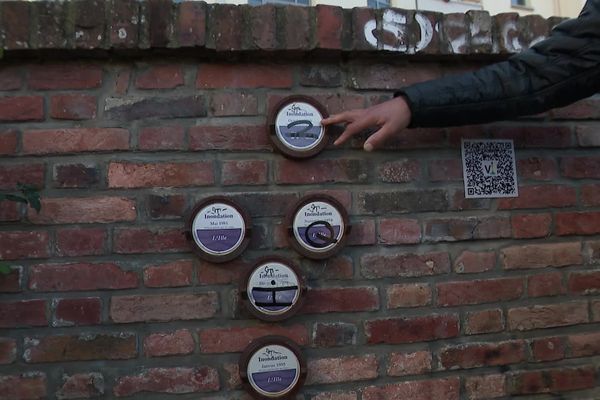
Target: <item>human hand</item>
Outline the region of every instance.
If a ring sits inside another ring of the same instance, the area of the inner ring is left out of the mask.
[[[409,125],[411,118],[411,111],[402,95],[393,99],[365,109],[358,109],[335,114],[321,121],[324,126],[341,123],[346,123],[346,126],[342,134],[335,140],[334,145],[339,145],[345,142],[351,137],[369,128],[375,127],[379,128],[365,141],[363,147],[365,151],[371,151],[379,147],[388,139],[398,133]]]

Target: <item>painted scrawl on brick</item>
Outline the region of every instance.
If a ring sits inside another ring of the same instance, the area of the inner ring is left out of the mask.
[[[416,44],[414,48],[409,48],[408,41],[408,30],[407,15],[387,8],[383,13],[381,41],[383,50],[394,51],[409,53],[419,52],[425,48],[431,43],[434,32],[434,27],[429,19],[419,13],[414,16],[420,28],[420,39]],[[364,27],[364,33],[366,41],[376,49],[378,45],[377,30],[377,24],[375,19],[367,21]],[[435,26],[436,32],[439,27]]]

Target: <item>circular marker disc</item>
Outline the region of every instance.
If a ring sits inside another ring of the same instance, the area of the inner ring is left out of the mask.
[[[249,218],[240,206],[231,200],[221,196],[214,196],[206,199],[196,205],[188,219],[187,233],[194,246],[194,250],[200,258],[216,263],[229,261],[240,255],[249,243],[250,225]]]
[[[288,218],[288,228],[290,243],[293,248],[306,257],[314,259],[323,259],[328,258],[340,251],[345,244],[350,228],[347,213],[341,204],[331,196],[321,195],[305,196],[295,206],[292,213]]]
[[[285,98],[273,109],[269,118],[270,136],[271,140],[277,149],[286,156],[294,158],[306,158],[314,156],[323,150],[328,145],[328,138],[326,134],[326,127],[321,125],[321,120],[329,115],[323,106],[315,100],[309,97],[296,95]]]
[[[240,359],[239,368],[241,378],[250,394],[257,399],[289,399],[302,385],[306,375],[306,364],[299,347],[288,338],[279,336],[266,336],[251,343],[244,351]]]
[[[303,280],[296,266],[290,261],[280,257],[267,257],[258,261],[249,272],[245,280],[245,284],[240,290],[244,302],[251,313],[260,319],[268,321],[278,321],[286,319],[295,314],[302,305],[305,288]]]

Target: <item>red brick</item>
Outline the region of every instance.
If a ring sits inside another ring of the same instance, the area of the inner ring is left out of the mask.
[[[44,180],[45,164],[29,163],[27,164],[5,164],[0,166],[0,189],[5,190],[16,191],[17,183],[32,185],[38,188],[44,188]]]
[[[458,336],[459,332],[459,323],[457,315],[453,314],[444,314],[407,318],[393,318],[374,320],[367,320],[364,324],[365,333],[368,344],[376,344],[380,343],[391,344],[397,344],[430,341],[441,339],[445,339]]]
[[[118,265],[111,263],[74,263],[70,264],[45,264],[35,265],[30,268],[29,275],[29,289],[33,291],[80,291],[106,289],[121,289],[136,288],[138,285],[138,278],[136,273],[132,271],[124,271]]]
[[[27,258],[45,258],[49,256],[49,237],[48,232],[42,231],[4,231],[0,233],[0,241],[3,245],[0,248],[0,259],[7,260],[13,260]]]
[[[345,382],[354,382],[373,379],[378,377],[378,361],[376,356],[371,354],[360,356],[348,356],[336,358],[324,358],[313,360],[309,360],[307,364],[307,374],[306,385],[323,384],[331,384]]]
[[[110,162],[108,169],[108,186],[111,188],[131,188],[154,187],[181,187],[203,185],[208,185],[214,183],[214,173],[211,161],[201,161],[203,162],[183,163],[140,163],[118,162]]]
[[[407,307],[417,307],[429,305],[431,303],[432,291],[428,284],[420,283],[415,283],[413,284],[398,284],[390,285],[387,289],[387,308],[391,309]]]
[[[147,214],[153,219],[180,219],[185,214],[186,206],[186,197],[183,195],[157,195],[151,194],[147,196],[146,201]]]
[[[50,116],[55,119],[74,120],[83,120],[96,118],[97,109],[96,98],[95,96],[79,94],[70,94],[68,95],[57,95],[51,97],[50,108]]]
[[[17,136],[18,134],[16,130],[4,130],[0,132],[0,155],[15,155],[17,148]]]
[[[590,264],[600,264],[600,241],[589,241],[584,243],[584,262]]]
[[[458,273],[478,273],[493,270],[496,264],[496,256],[495,252],[475,252],[464,250],[454,261],[453,266],[453,270]]]
[[[46,315],[46,301],[41,299],[37,300],[26,300],[0,303],[0,328],[10,328],[34,326],[48,326],[48,321]]]
[[[5,399],[18,400],[41,400],[47,398],[47,383],[46,374],[39,372],[29,372],[19,375],[6,375],[0,376],[0,391]]]
[[[223,160],[221,163],[221,180],[223,185],[262,185],[267,184],[268,178],[268,162],[265,160]]]
[[[561,161],[561,172],[564,177],[576,179],[600,179],[600,157],[564,157]]]
[[[102,228],[64,228],[56,231],[56,251],[58,256],[75,256],[100,255],[106,253],[107,237],[107,232]]]
[[[139,89],[169,89],[184,85],[184,80],[182,67],[179,65],[155,65],[149,67],[138,73],[135,83],[135,87]]]
[[[242,382],[239,371],[239,364],[225,364],[223,367],[226,373],[225,379],[226,385],[225,383],[225,388],[230,390],[241,389],[242,387]]]
[[[110,197],[95,197],[93,198],[46,198],[41,200],[42,206],[40,213],[32,212],[32,208],[28,210],[28,216],[30,221],[35,224],[58,224],[81,223],[106,223],[124,221],[134,221],[136,218],[136,211],[135,200],[126,198]]]
[[[593,367],[579,367],[581,368],[557,369],[537,371],[517,372],[511,374],[510,394],[517,395],[517,394],[552,393],[591,388],[595,386],[595,372]]]
[[[236,260],[223,264],[212,264],[208,262],[201,261],[196,271],[197,278],[200,285],[221,285],[235,283],[239,282],[244,271],[251,267],[248,264],[238,260]]]
[[[0,338],[0,364],[10,364],[15,362],[16,358],[17,340],[10,338]]]
[[[102,85],[102,68],[98,66],[71,63],[67,64],[48,64],[31,67],[29,71],[28,82],[29,89],[40,90],[53,90],[57,89],[61,90],[72,89],[88,89],[97,88]]]
[[[21,205],[19,203],[7,200],[2,200],[4,201],[0,201],[0,222],[8,222],[19,221],[21,217],[20,216]]]
[[[419,351],[412,353],[391,353],[388,361],[387,376],[393,376],[422,375],[431,372],[432,368],[432,354],[428,351]]]
[[[558,178],[558,165],[554,159],[544,159],[537,157],[532,157],[530,158],[517,160],[517,170],[521,178],[525,179],[543,181],[550,181]]]
[[[23,154],[44,154],[90,152],[125,150],[129,149],[129,133],[126,129],[116,128],[73,128],[67,129],[26,130],[23,134]]]
[[[0,274],[0,293],[17,293],[22,291],[21,286],[23,275],[23,267],[19,266],[11,266],[9,274]]]
[[[39,363],[54,362],[100,360],[122,360],[135,358],[137,355],[136,344],[136,336],[131,333],[122,332],[111,334],[81,334],[77,336],[73,335],[69,336],[63,335],[40,337],[25,337],[24,342],[24,351],[23,358],[28,363]]]
[[[385,245],[412,244],[420,243],[421,238],[421,229],[419,221],[415,219],[388,218],[379,220],[379,230],[378,243]]]
[[[418,179],[421,174],[419,161],[406,159],[399,161],[390,161],[383,163],[379,166],[378,173],[382,182],[391,183],[404,183],[413,181]]]
[[[146,267],[143,272],[144,280],[144,284],[148,287],[170,287],[189,286],[192,284],[193,268],[193,264],[191,260],[180,260],[164,264]]]
[[[149,357],[155,357],[175,355],[184,355],[194,353],[195,343],[190,331],[186,329],[182,329],[169,333],[156,333],[146,336],[143,343],[144,349],[144,353]]]
[[[184,127],[176,125],[178,126],[171,126],[149,127],[140,128],[139,139],[139,143],[138,145],[141,150],[180,150],[184,149],[185,134]]]
[[[465,369],[489,366],[503,366],[523,362],[526,358],[525,342],[520,340],[495,343],[475,343],[463,345],[444,347],[440,353],[440,363],[444,369]]]
[[[379,297],[377,288],[373,287],[354,287],[350,288],[330,288],[312,289],[307,292],[305,298],[305,302],[299,313],[304,314],[319,313],[342,312],[356,312],[373,311],[379,309]]]
[[[336,183],[364,183],[367,181],[366,166],[361,160],[349,159],[323,160],[319,159],[315,159],[308,161],[299,161],[285,160],[279,161],[276,168],[275,181],[279,184],[303,184]]]
[[[4,48],[8,50],[21,49],[25,49],[29,48],[29,27],[32,23],[30,15],[30,4],[26,4],[19,2],[4,2],[2,9],[2,19],[4,42]]]
[[[0,67],[0,90],[4,91],[21,89],[23,82],[21,71],[21,68],[14,66],[5,66]]]
[[[244,47],[247,49],[275,50],[278,46],[277,33],[277,9],[275,5],[271,4],[262,4],[264,5],[252,7],[246,11],[246,22],[248,26],[249,33],[245,39]]]
[[[82,164],[81,162],[76,164],[60,164],[54,165],[53,172],[53,179],[56,186],[62,188],[89,188],[100,183],[100,172],[98,166],[93,163]]]
[[[250,116],[258,114],[258,100],[255,95],[247,93],[239,93],[217,92],[212,94],[210,106],[211,114],[217,117],[232,116]]]
[[[177,394],[207,392],[219,390],[219,378],[217,370],[210,367],[203,366],[194,368],[155,368],[147,369],[137,375],[131,375],[120,377],[113,390],[116,397],[121,397],[130,396],[139,393],[162,393]]]
[[[218,295],[214,292],[205,292],[207,293],[184,294],[172,294],[137,296],[112,296],[110,306],[110,316],[112,321],[116,323],[147,322],[163,322],[179,320],[194,320],[212,318],[216,313],[218,309]]]
[[[592,318],[593,322],[600,322],[600,301],[592,301],[591,304]]]
[[[104,378],[101,373],[94,372],[90,373],[81,373],[70,375],[63,374],[63,384],[57,392],[56,395],[57,399],[62,400],[70,399],[89,398],[100,397],[104,394],[105,388]]]
[[[344,21],[343,9],[341,7],[337,7],[325,5],[317,5],[315,9],[316,11],[316,23],[317,47],[322,49],[339,50],[342,48],[342,36]]]
[[[583,185],[581,188],[581,202],[583,206],[589,207],[593,207],[600,206],[600,184],[590,184],[588,185]]]
[[[446,38],[446,42],[442,45],[444,53],[451,54],[467,54],[469,51],[469,42],[465,39],[470,32],[469,22],[467,19],[468,15],[464,13],[452,13],[444,16],[442,25],[443,33]]]
[[[119,95],[121,96],[127,93],[129,85],[131,74],[132,73],[130,68],[122,68],[117,71],[116,76],[114,90],[115,95]]]
[[[354,324],[344,323],[315,323],[312,338],[313,345],[316,347],[331,347],[351,345],[355,345],[357,336],[357,328]]]
[[[522,278],[501,278],[495,279],[441,283],[437,284],[437,304],[443,307],[470,304],[477,304],[504,301],[508,301],[518,299],[523,295],[524,289],[524,283]]]
[[[475,311],[466,313],[465,318],[465,333],[469,335],[478,334],[500,332],[504,330],[503,312],[499,309],[488,309],[490,310]]]
[[[180,46],[185,47],[203,46],[205,44],[206,20],[206,4],[193,2],[184,2],[175,4],[179,11],[177,20],[175,27],[175,35]]]
[[[300,324],[284,326],[261,324],[252,326],[242,327],[215,328],[205,329],[198,331],[200,349],[202,353],[233,353],[243,351],[245,347],[253,341],[266,335],[280,335],[285,336],[291,339],[299,345],[304,347],[308,342],[308,333],[306,327]]]
[[[19,122],[22,121],[40,121],[44,119],[44,101],[42,97],[38,96],[15,96],[11,97],[0,97],[0,121],[8,122],[13,121]]]
[[[473,210],[486,210],[490,209],[491,203],[491,199],[479,199],[465,198],[464,190],[459,189],[449,192],[450,199],[450,210],[454,211]]]
[[[313,45],[311,41],[314,19],[309,8],[301,7],[286,7],[278,11],[277,16],[282,23],[277,26],[280,34],[283,33],[283,42],[286,49],[293,50],[311,50]]]
[[[544,268],[551,267],[560,267],[572,265],[577,265],[582,263],[581,248],[581,243],[577,242],[571,243],[560,243],[540,244],[520,246],[512,246],[501,250],[501,261],[504,269],[508,270],[515,269]]]
[[[442,379],[428,380],[410,381],[390,384],[383,386],[370,386],[366,387],[361,390],[363,400],[398,399],[425,400],[458,400],[460,395],[460,378],[451,377]]]
[[[208,25],[207,36],[207,47],[222,52],[229,52],[241,50],[244,37],[244,30],[239,28],[243,23],[243,19],[242,8],[234,5],[225,4],[219,5],[209,5],[207,8],[208,15],[207,16]]]
[[[243,151],[272,150],[272,146],[270,142],[264,126],[238,126],[234,125],[218,126],[201,125],[191,127],[189,131],[190,141],[190,149],[195,151],[210,150]]]
[[[552,217],[551,214],[522,214],[520,215],[514,215],[511,217],[512,235],[515,239],[538,238],[550,236],[551,232]]]
[[[565,348],[564,344],[560,338],[555,337],[553,338],[544,338],[532,340],[530,344],[532,350],[532,354],[535,361],[553,361],[563,359],[565,356]]]
[[[293,68],[289,65],[247,64],[226,64],[213,63],[200,65],[196,82],[196,88],[201,89],[240,88],[258,88],[262,87],[271,88],[290,88],[293,84]]]
[[[426,81],[441,77],[441,72],[438,64],[433,63],[431,64],[423,64],[418,68],[388,64],[355,64],[351,70],[351,87],[355,89],[366,90],[364,89],[388,90],[392,90],[412,84]]]
[[[461,160],[452,159],[450,160],[433,160],[428,162],[429,180],[433,182],[441,182],[458,181],[462,181],[463,177],[462,164]]]
[[[493,375],[466,377],[465,387],[468,400],[484,400],[497,398],[506,396],[505,383],[506,385],[506,377],[501,374],[495,374]]]
[[[600,294],[600,271],[590,271],[588,272],[571,273],[569,277],[568,286],[570,292],[575,294],[586,295]]]
[[[587,98],[571,104],[565,107],[553,109],[550,113],[550,116],[555,119],[576,119],[574,120],[583,119],[581,120],[590,119],[597,119],[600,117],[600,113],[598,110],[598,100],[591,98]]]
[[[366,219],[364,220],[356,221],[352,224],[352,228],[349,234],[348,239],[347,245],[352,246],[357,246],[374,245],[376,242],[375,225],[375,221],[371,219]]]
[[[531,297],[553,296],[565,293],[565,290],[562,283],[562,274],[558,271],[530,276],[528,278],[528,296]]]
[[[513,140],[516,147],[529,147],[538,148],[542,147],[553,148],[563,148],[571,146],[572,138],[571,128],[567,126],[561,125],[551,126],[553,125],[545,125],[543,126],[528,126],[506,127],[494,127],[492,134],[493,139],[506,139]]]
[[[456,218],[434,219],[425,222],[425,235],[424,240],[433,242],[448,241],[454,241],[480,239],[487,239],[506,238],[510,237],[510,221],[504,217],[468,217],[466,218]]]
[[[52,324],[54,327],[63,326],[97,325],[101,323],[102,317],[102,303],[100,298],[69,298],[67,299],[54,299],[52,303],[54,311],[54,316]]]
[[[588,322],[588,309],[586,302],[571,302],[569,303],[555,304],[513,308],[509,309],[507,318],[508,322],[508,326],[510,330],[521,330],[519,331],[574,325]]]
[[[298,200],[297,192],[238,192],[230,194],[230,198],[235,201],[249,213],[252,218],[279,216],[282,216],[288,213],[290,206]]]
[[[557,213],[555,216],[555,233],[560,236],[571,235],[592,235],[600,233],[600,212],[569,212],[567,213]]]
[[[576,192],[575,188],[562,185],[542,185],[538,186],[519,187],[519,197],[513,198],[507,198],[499,200],[498,207],[501,210],[516,209],[526,209],[557,208],[573,206],[577,204]]]
[[[598,137],[598,129],[597,125],[591,125],[587,126],[583,125],[581,126],[576,126],[576,132],[577,142],[580,147],[600,147],[600,140]]]
[[[384,256],[376,253],[363,255],[360,260],[362,276],[368,279],[390,277],[405,277],[426,276],[442,274],[450,271],[450,263],[448,253],[443,252],[418,255],[419,254],[405,254]]]
[[[574,357],[585,357],[599,355],[600,353],[600,333],[595,332],[591,333],[587,333],[576,335],[572,335],[568,336],[568,342],[570,346],[571,350],[571,355]]]
[[[113,237],[113,252],[124,254],[141,253],[151,253],[156,252],[161,253],[189,251],[190,247],[181,229],[162,229],[158,230],[154,229],[138,228],[124,228],[115,230]]]

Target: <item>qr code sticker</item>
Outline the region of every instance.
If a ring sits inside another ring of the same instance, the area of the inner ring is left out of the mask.
[[[518,197],[518,189],[513,140],[471,140],[463,139],[462,144],[462,157],[465,194],[465,198],[485,198]]]

